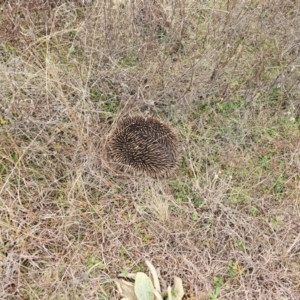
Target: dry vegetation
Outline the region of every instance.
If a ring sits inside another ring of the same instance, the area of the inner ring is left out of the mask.
[[[204,1],[200,0],[130,1],[120,4],[109,1],[75,1],[9,0],[0,2],[0,289],[0,299],[120,299],[112,280],[121,270],[133,271],[145,270],[145,257],[161,268],[163,277],[170,283],[175,275],[182,277],[186,291],[194,294],[195,299],[300,299],[300,186],[299,181],[300,127],[300,2],[291,0]],[[111,129],[122,116],[145,112],[158,116],[180,132],[183,156],[176,174],[166,179],[153,179],[144,177],[120,176],[110,170],[103,151]]]

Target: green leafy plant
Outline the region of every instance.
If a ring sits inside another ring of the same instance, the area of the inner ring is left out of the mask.
[[[217,299],[221,300],[221,298],[219,298],[221,292],[221,288],[223,287],[225,283],[223,278],[221,277],[214,277],[215,289],[215,291],[214,292],[209,294],[209,299],[212,300],[219,300]]]
[[[160,286],[166,286],[164,281],[161,277],[158,269],[157,269],[146,259],[146,264],[150,272],[150,276],[149,276],[142,272],[132,273],[126,273],[122,272],[115,280],[118,290],[122,297],[122,300],[179,300],[183,299],[184,293],[181,277],[174,277],[174,284],[172,287],[170,286],[162,290]]]

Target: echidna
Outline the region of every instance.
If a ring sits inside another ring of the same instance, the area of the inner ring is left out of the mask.
[[[113,163],[124,170],[130,168],[136,173],[141,173],[155,177],[169,174],[175,167],[177,163],[178,149],[178,139],[176,134],[170,127],[153,117],[134,116],[125,118],[118,123],[109,143],[109,154]]]

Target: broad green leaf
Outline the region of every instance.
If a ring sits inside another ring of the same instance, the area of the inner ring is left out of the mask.
[[[176,300],[182,300],[183,297],[185,293],[184,292],[182,281],[182,279],[178,277],[174,277],[174,286],[173,288],[176,293],[177,294],[173,296],[173,299]]]
[[[135,294],[138,300],[154,300],[155,296],[154,295],[154,288],[151,280],[145,273],[139,272],[136,275],[136,277],[134,287]]]

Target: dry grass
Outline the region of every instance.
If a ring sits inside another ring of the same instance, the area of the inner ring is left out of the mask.
[[[162,6],[152,1],[131,1],[127,4],[114,4],[110,1],[21,1],[1,1],[0,67],[0,299],[119,299],[112,280],[120,270],[143,271],[145,257],[161,268],[163,277],[169,282],[175,274],[182,277],[186,290],[194,294],[196,299],[300,299],[300,237],[299,233],[300,199],[299,173],[300,169],[300,114],[300,47],[300,2],[291,0],[223,1],[164,0]],[[108,169],[103,151],[110,129],[124,115],[144,112],[159,116],[180,131],[183,148],[183,158],[177,173],[170,178],[157,180],[149,178],[116,175]]]

